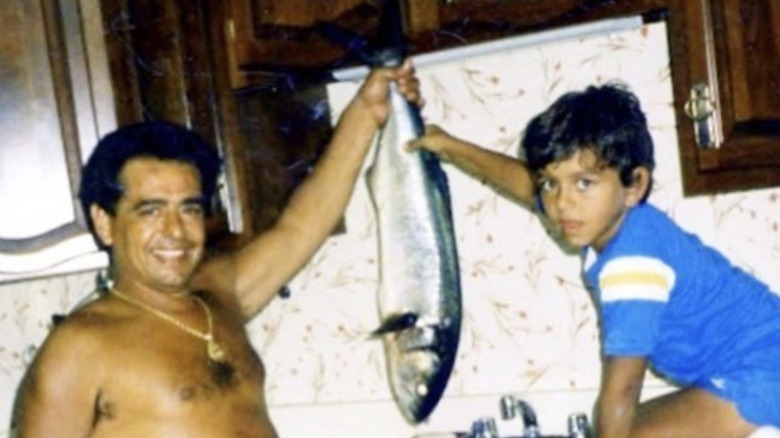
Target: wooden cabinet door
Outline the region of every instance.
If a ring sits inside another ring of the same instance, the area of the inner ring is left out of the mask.
[[[780,2],[764,0],[695,0],[679,2],[685,18],[670,30],[673,43],[676,32],[684,35],[688,42],[683,49],[673,53],[672,62],[679,128],[685,194],[715,193],[780,185]],[[696,86],[707,87],[704,93],[692,91]]]
[[[342,44],[331,41],[318,30],[317,25],[326,22],[332,23],[356,35],[365,36],[374,31],[378,22],[377,0],[332,0],[328,1],[296,0],[230,0],[225,2],[227,10],[227,26],[231,74],[231,83],[234,88],[276,80],[286,72],[293,72],[316,75],[344,59],[346,50]]]
[[[77,200],[77,192],[81,166],[99,138],[115,127],[111,82],[107,70],[98,0],[15,0],[5,2],[0,11],[0,131],[0,270],[0,282],[69,271],[105,266],[107,259],[97,249],[88,230]]]

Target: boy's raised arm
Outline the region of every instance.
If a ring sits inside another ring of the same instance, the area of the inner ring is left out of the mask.
[[[533,205],[535,192],[533,175],[523,161],[503,154],[497,153],[452,136],[436,125],[428,125],[424,136],[410,143],[410,149],[422,148],[437,154],[444,161],[452,163],[473,176],[486,182],[500,191],[514,198],[529,207]]]

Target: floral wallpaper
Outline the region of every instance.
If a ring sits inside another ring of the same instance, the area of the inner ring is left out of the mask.
[[[376,225],[363,180],[359,182],[345,215],[347,233],[332,237],[290,284],[290,298],[274,300],[248,327],[252,341],[264,359],[268,375],[266,392],[280,435],[293,438],[317,431],[318,436],[408,437],[429,430],[462,429],[479,416],[498,416],[497,400],[502,394],[513,393],[534,401],[543,427],[563,432],[567,413],[590,408],[600,379],[598,330],[593,306],[580,281],[580,259],[550,238],[542,220],[447,164],[461,269],[464,318],[456,365],[441,405],[426,424],[416,427],[406,424],[391,401],[381,344],[367,335],[378,326]],[[566,40],[417,69],[426,101],[423,116],[458,136],[500,152],[515,154],[524,123],[564,92],[616,79],[625,82],[639,96],[648,117],[656,147],[655,185],[650,201],[666,211],[685,227],[725,253],[732,261],[780,289],[780,188],[685,199],[682,194],[665,25],[656,23],[625,31]],[[94,272],[0,286],[0,437],[7,426],[14,393],[25,368],[47,331],[51,314],[69,310],[93,288]],[[357,87],[356,82],[330,85],[329,94],[334,116],[341,110]],[[648,375],[647,394],[668,390],[663,382]]]

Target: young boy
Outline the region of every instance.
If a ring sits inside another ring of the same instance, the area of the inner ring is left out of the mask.
[[[410,144],[410,148],[426,148],[547,216],[568,243],[583,250],[585,282],[599,308],[604,363],[602,380],[594,421],[600,438],[626,437],[679,438],[774,436],[780,423],[780,297],[769,290],[768,286],[730,264],[723,256],[672,222],[663,212],[645,202],[652,184],[653,144],[638,99],[622,86],[608,85],[565,94],[527,125],[522,143],[526,158],[524,162],[454,138],[435,126],[428,126],[426,135]],[[681,386],[679,391],[639,404],[643,379],[648,366]]]

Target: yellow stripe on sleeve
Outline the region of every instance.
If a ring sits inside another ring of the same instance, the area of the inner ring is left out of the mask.
[[[601,291],[601,301],[606,302],[622,300],[647,300],[663,302],[668,301],[670,292],[674,286],[675,278],[674,272],[669,266],[657,259],[653,258],[636,256],[618,258],[607,263],[599,277],[599,287]]]

